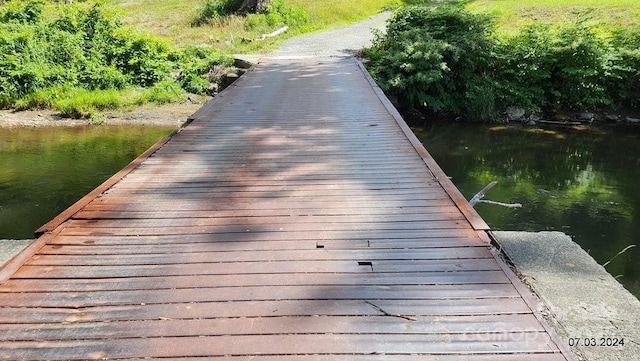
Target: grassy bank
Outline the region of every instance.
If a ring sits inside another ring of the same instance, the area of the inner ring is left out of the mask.
[[[193,26],[192,23],[208,0],[143,0],[134,2],[129,0],[112,0],[115,5],[122,9],[125,23],[130,24],[153,34],[163,37],[180,46],[189,45],[212,46],[221,51],[229,53],[252,53],[272,50],[284,39],[297,34],[324,29],[357,21],[376,14],[385,9],[396,8],[408,2],[404,0],[272,0],[273,4],[279,7],[280,17],[264,15],[251,15],[247,16],[231,15],[216,18],[199,26]],[[283,25],[289,26],[290,30],[282,36],[262,41],[251,41],[276,30]]]
[[[514,33],[525,26],[541,22],[558,24],[565,23],[574,23],[582,19],[588,19],[594,24],[605,27],[640,27],[640,2],[636,0],[471,0],[466,9],[476,13],[488,14],[496,18],[498,32]]]
[[[37,0],[7,0],[0,6],[0,107],[6,109],[24,109],[45,108],[58,110],[63,116],[89,118],[102,111],[138,106],[147,102],[160,103],[182,101],[190,94],[213,95],[223,86],[225,74],[234,70],[230,67],[233,57],[224,54],[263,52],[276,48],[279,42],[293,35],[349,23],[368,17],[385,9],[396,8],[407,3],[422,3],[422,0],[272,0],[266,13],[242,16],[231,14],[205,13],[228,0],[140,0],[95,0],[72,2]],[[255,40],[285,25],[290,31],[279,37]]]

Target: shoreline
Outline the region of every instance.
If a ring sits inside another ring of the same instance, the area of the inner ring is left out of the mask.
[[[189,100],[179,103],[161,104],[163,105],[151,104],[143,105],[130,110],[106,111],[100,113],[99,120],[91,119],[77,119],[60,117],[58,112],[51,110],[26,110],[22,111],[0,110],[0,129],[48,127],[69,127],[93,125],[138,125],[161,126],[180,126],[208,100],[203,97],[197,97],[193,101]]]

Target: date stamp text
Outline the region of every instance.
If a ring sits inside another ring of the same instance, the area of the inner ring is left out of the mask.
[[[569,346],[601,347],[624,347],[625,342],[623,337],[569,337],[568,342]]]

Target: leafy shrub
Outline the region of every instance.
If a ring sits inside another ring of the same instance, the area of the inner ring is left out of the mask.
[[[152,102],[162,104],[167,103],[174,102],[182,98],[184,92],[180,85],[176,81],[168,79],[157,83],[152,87],[148,89],[144,97],[145,101]]]
[[[423,107],[434,113],[451,112],[459,114],[468,114],[480,108],[480,113],[487,117],[491,116],[489,109],[494,109],[493,96],[486,96],[483,100],[489,104],[468,102],[479,94],[493,94],[493,83],[487,80],[490,69],[493,42],[488,36],[492,24],[488,17],[467,12],[457,6],[443,6],[434,8],[426,7],[409,7],[401,9],[389,20],[386,35],[376,37],[373,48],[369,51],[370,59],[369,67],[383,90],[398,97],[400,104],[407,107]]]
[[[210,89],[209,84],[212,82],[219,82],[221,79],[209,79],[208,75],[212,69],[219,65],[223,65],[227,67],[232,67],[233,61],[231,57],[219,54],[210,48],[194,47],[187,47],[183,53],[180,62],[180,72],[177,79],[183,89],[191,93],[203,95],[205,94],[214,95],[214,89]]]
[[[24,24],[34,24],[40,21],[45,3],[45,0],[29,0],[20,2],[12,1],[3,5],[3,8],[0,8],[0,22],[5,23],[12,22],[16,22]]]
[[[610,74],[606,85],[607,91],[615,100],[616,107],[632,108],[636,108],[640,107],[640,30],[636,29],[615,29],[612,34],[611,42],[612,50],[610,57],[612,65],[609,70]]]
[[[63,12],[43,16],[44,2],[40,0],[7,1],[0,11],[0,107],[7,108],[57,107],[63,114],[73,116],[86,116],[96,109],[108,109],[116,104],[112,91],[138,87],[151,88],[147,100],[163,102],[182,94],[179,84],[188,90],[204,94],[208,88],[207,73],[218,63],[228,63],[232,61],[210,50],[176,49],[163,40],[123,26],[115,15],[101,3],[84,2],[64,5]],[[91,100],[90,93],[95,92],[97,101]],[[79,106],[86,101],[86,107]]]
[[[257,13],[242,14],[246,16],[245,27],[248,30],[261,30],[279,25],[300,26],[309,22],[310,18],[308,13],[301,7],[292,6],[287,4],[285,0],[271,0],[266,5],[264,11]],[[191,26],[200,26],[210,24],[215,20],[230,15],[237,14],[242,4],[242,0],[207,0],[202,7],[196,10],[196,14],[191,21]]]
[[[274,25],[302,26],[310,21],[310,17],[305,8],[288,5],[285,0],[271,0],[265,9],[265,13],[271,24]]]
[[[210,24],[214,19],[236,13],[242,4],[242,0],[206,0],[202,6],[196,10],[196,12],[191,22],[191,26],[200,26]]]
[[[397,97],[401,106],[425,109],[436,115],[462,115],[472,119],[491,120],[508,106],[519,106],[529,112],[594,111],[623,107],[637,107],[640,102],[640,31],[633,29],[618,30],[608,34],[581,21],[567,26],[533,25],[523,28],[519,33],[498,40],[491,31],[491,19],[468,12],[459,7],[443,6],[438,8],[412,7],[399,10],[388,22],[386,35],[378,35],[367,53],[370,57],[369,69],[385,92]]]
[[[605,87],[607,71],[612,65],[606,56],[608,49],[604,39],[582,23],[563,27],[552,27],[548,25],[538,25],[525,28],[518,34],[506,40],[497,53],[500,54],[502,72],[499,77],[503,83],[509,84],[511,92],[504,98],[512,104],[525,105],[533,109],[543,108],[550,111],[569,110],[586,110],[613,104],[612,100],[608,95]]]

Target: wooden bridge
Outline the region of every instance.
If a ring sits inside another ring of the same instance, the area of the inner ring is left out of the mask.
[[[491,247],[487,227],[429,155],[356,59],[270,61],[259,65],[193,115],[191,123],[161,142],[40,230],[38,240],[0,272],[0,359],[26,360],[147,359],[330,361],[481,360],[570,360],[574,359],[540,316],[537,303]]]

